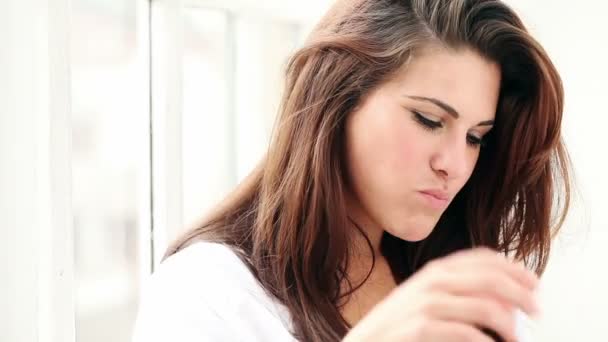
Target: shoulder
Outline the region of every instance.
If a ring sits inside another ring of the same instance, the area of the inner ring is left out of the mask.
[[[234,282],[238,280],[253,280],[253,276],[247,267],[237,255],[230,247],[218,243],[206,242],[197,242],[169,257],[157,267],[155,271],[150,277],[150,283],[154,286],[167,286],[180,288],[184,291],[188,285],[194,286],[198,289],[206,289],[215,287],[226,288],[225,286],[233,287],[239,284]],[[250,281],[246,283],[252,285]]]
[[[253,298],[271,300],[266,295],[263,289],[245,264],[229,246],[210,242],[197,242],[169,257],[160,264],[144,285],[144,293],[152,296],[157,300],[165,298],[173,303],[184,303],[205,306],[217,312],[219,310],[226,315],[234,307],[242,305]]]
[[[151,336],[158,338],[164,334],[171,336],[189,331],[194,331],[187,336],[217,340],[239,340],[241,334],[247,333],[254,341],[277,337],[281,340],[287,340],[289,324],[282,307],[266,294],[249,269],[231,248],[222,244],[206,242],[197,242],[166,259],[144,283],[136,326],[134,341],[148,341]],[[186,337],[182,337],[180,341],[191,341]]]

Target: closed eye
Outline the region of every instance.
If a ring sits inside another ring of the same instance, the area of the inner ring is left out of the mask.
[[[435,121],[428,118],[419,112],[416,111],[412,111],[415,121],[419,123],[423,128],[429,131],[435,131],[443,126],[442,122]],[[471,134],[468,134],[466,140],[467,138],[467,144],[474,148],[484,147],[484,139]]]
[[[412,111],[414,119],[424,128],[430,131],[433,131],[437,129],[442,127],[444,125],[440,122],[439,122],[429,119],[420,113],[416,111]]]
[[[482,147],[485,145],[484,142],[483,138],[480,138],[473,135],[468,135],[467,138],[467,144],[473,147]]]

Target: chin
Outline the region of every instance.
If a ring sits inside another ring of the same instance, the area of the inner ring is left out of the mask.
[[[397,229],[387,229],[386,231],[392,235],[406,241],[413,242],[417,242],[421,241],[425,239],[431,234],[437,223],[437,220],[417,220],[415,222],[411,222],[411,221],[406,224],[396,225],[391,226],[393,227],[397,227]]]
[[[431,234],[432,230],[432,227],[431,229],[425,230],[419,229],[421,230],[417,230],[414,232],[409,232],[402,237],[399,237],[402,239],[406,241],[413,242],[417,242],[421,241],[425,239]]]

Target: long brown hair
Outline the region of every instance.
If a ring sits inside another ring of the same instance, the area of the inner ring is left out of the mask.
[[[525,261],[528,266],[541,274],[547,262],[552,236],[562,224],[569,205],[569,162],[561,137],[563,90],[559,75],[542,47],[530,35],[516,14],[502,2],[491,0],[353,0],[337,2],[316,27],[304,46],[291,57],[286,70],[286,85],[274,134],[266,156],[253,171],[200,225],[189,231],[169,248],[166,257],[199,240],[218,242],[230,246],[250,268],[263,287],[290,311],[297,340],[306,341],[339,341],[350,327],[340,314],[340,303],[356,286],[345,293],[340,285],[347,281],[348,249],[354,229],[346,210],[345,193],[348,189],[345,167],[345,119],[371,90],[390,79],[418,49],[431,44],[439,44],[451,49],[469,48],[500,65],[502,77],[495,127],[489,134],[471,178],[450,205],[429,237],[421,242],[407,242],[385,234],[380,249],[388,259],[397,281],[403,281],[428,261],[456,250],[476,246],[486,246]]]

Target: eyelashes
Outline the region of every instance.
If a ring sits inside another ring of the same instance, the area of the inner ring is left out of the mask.
[[[419,124],[420,124],[422,128],[428,131],[433,132],[443,127],[443,123],[439,122],[429,119],[420,113],[416,111],[412,111],[414,120]],[[473,147],[482,147],[485,145],[483,139],[469,134],[467,137],[467,144]]]
[[[413,113],[415,119],[418,123],[422,125],[422,127],[430,131],[433,131],[443,126],[441,122],[437,122],[433,120],[431,120],[427,118],[418,112],[414,111],[411,112]]]

